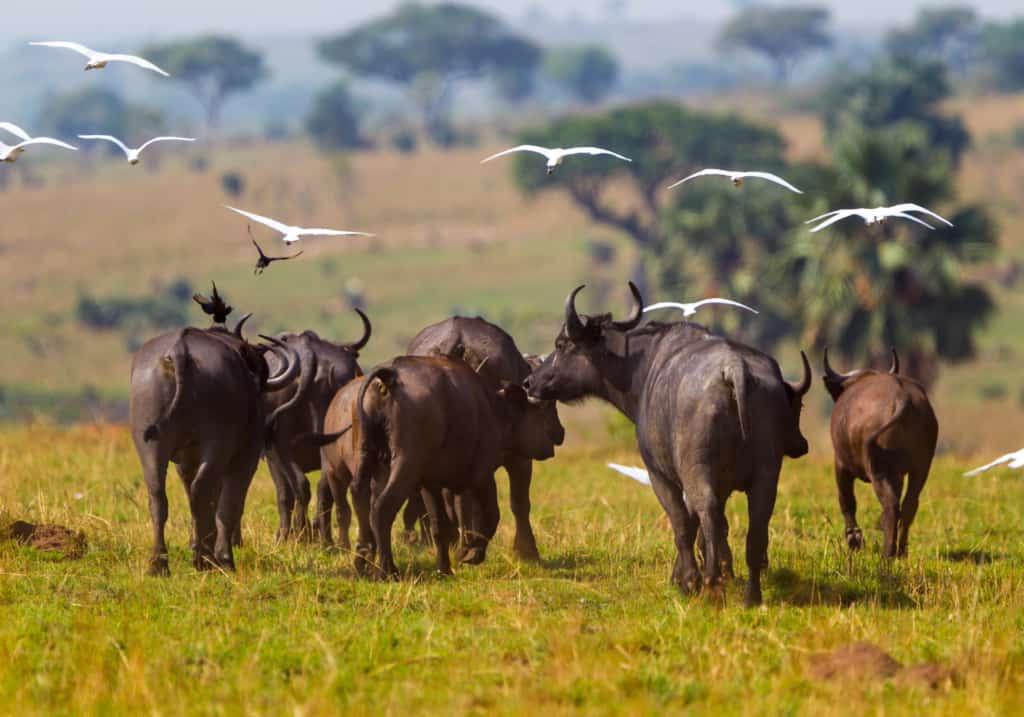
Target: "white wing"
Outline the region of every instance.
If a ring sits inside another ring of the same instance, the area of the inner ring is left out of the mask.
[[[37,137],[25,141],[16,145],[11,149],[17,149],[36,144],[44,144],[56,146],[72,150],[77,150],[77,148],[64,142],[48,137]]]
[[[329,229],[319,228],[300,228],[295,232],[296,236],[352,236],[354,235],[372,237],[374,234],[356,231],[349,231]]]
[[[745,309],[755,314],[759,314],[759,312],[751,307],[732,300],[721,298],[709,298],[690,304],[694,313],[697,309],[706,304],[723,304]]]
[[[31,139],[31,136],[21,128],[13,123],[5,122],[0,122],[0,129],[4,130],[16,136],[22,140],[27,140]]]
[[[81,139],[92,139],[108,141],[120,147],[127,156],[130,151],[128,147],[124,145],[125,144],[115,137],[107,135],[77,135]]]
[[[690,304],[674,302],[659,302],[648,306],[643,309],[643,313],[647,313],[652,311],[671,308],[683,311],[685,317],[695,313],[694,304]]]
[[[607,463],[608,467],[636,481],[645,485],[651,485],[651,483],[648,471],[638,467],[633,467],[612,463]]]
[[[524,151],[533,152],[544,156],[549,159],[554,155],[553,150],[547,148],[534,145],[521,145],[495,154],[481,161],[481,164],[502,156],[517,152]]]
[[[826,218],[839,214],[843,212],[849,212],[853,210],[842,210],[834,210],[818,216],[814,218],[808,220],[803,223],[807,224],[811,224],[819,221]]]
[[[694,173],[668,186],[669,189],[673,188],[690,180],[702,176],[723,176],[731,178],[735,175],[735,173],[719,169],[709,168]]]
[[[802,194],[803,192],[788,182],[777,175],[767,172],[753,171],[740,174],[741,177],[751,177],[764,179],[780,185],[798,194]]]
[[[1016,468],[1024,466],[1024,449],[1016,452],[1004,455],[993,461],[987,464],[972,470],[964,474],[966,476],[972,476],[1004,463],[1008,463],[1009,467]]]
[[[817,232],[828,226],[851,216],[859,216],[867,221],[867,213],[863,210],[841,210],[835,213],[827,220],[810,230],[812,233]]]
[[[916,211],[925,213],[941,221],[950,227],[954,226],[953,224],[938,214],[926,208],[916,204],[910,203],[904,203],[885,208],[886,213],[891,212],[904,213],[912,211]]]
[[[33,46],[42,46],[69,49],[77,52],[91,59],[97,53],[89,48],[77,43],[65,41],[42,41],[28,43]]]
[[[195,138],[189,138],[173,136],[160,136],[149,140],[140,146],[138,149],[139,153],[152,144],[164,141],[171,141],[194,142]]]
[[[931,225],[912,215],[902,212],[894,211],[890,210],[885,211],[885,215],[907,219],[918,223],[930,229],[935,229]]]
[[[583,147],[577,147],[567,148],[561,151],[562,156],[568,156],[577,154],[598,155],[610,155],[628,162],[632,161],[631,159],[622,155],[603,148],[595,147],[585,146]]]
[[[290,234],[293,228],[276,220],[229,206],[223,205],[228,209],[284,234]]]
[[[103,59],[110,61],[116,61],[129,63],[158,73],[166,77],[171,75],[151,62],[140,57],[132,55],[122,54],[111,54],[109,55],[103,55]]]

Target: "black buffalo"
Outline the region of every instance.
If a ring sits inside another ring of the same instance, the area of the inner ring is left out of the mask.
[[[672,579],[686,592],[696,591],[701,585],[693,545],[699,527],[705,535],[704,585],[719,591],[723,561],[728,561],[724,504],[731,492],[739,490],[748,494],[749,526],[745,556],[750,575],[746,596],[749,605],[761,602],[760,575],[766,561],[769,523],[774,508],[782,456],[798,457],[807,453],[808,445],[799,428],[802,397],[811,386],[810,368],[804,355],[804,379],[794,386],[783,380],[778,364],[765,353],[715,335],[700,325],[686,322],[640,324],[643,302],[637,287],[629,284],[636,304],[629,319],[615,322],[610,315],[580,316],[575,309],[575,298],[582,286],[570,293],[565,304],[565,322],[552,351],[524,384],[529,394],[540,399],[570,401],[595,396],[610,402],[634,422],[641,455],[650,473],[653,489],[672,523],[677,553]]]

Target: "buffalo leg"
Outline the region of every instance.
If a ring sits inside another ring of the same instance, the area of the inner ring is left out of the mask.
[[[774,470],[761,469],[760,473],[754,476],[748,495],[748,512],[749,526],[746,544],[746,561],[749,577],[745,597],[745,601],[748,606],[760,605],[762,601],[761,572],[766,567],[769,536],[769,525],[774,509],[777,493],[779,467],[775,466]]]
[[[371,524],[380,558],[379,575],[383,578],[395,577],[399,574],[393,558],[391,538],[393,524],[402,505],[414,486],[414,481],[403,461],[393,460],[387,482],[379,494],[374,497],[370,517]]]
[[[291,479],[295,499],[295,503],[292,516],[292,529],[298,536],[300,540],[308,541],[312,539],[312,531],[308,516],[308,511],[312,496],[310,483],[306,475],[296,463],[290,462],[288,466],[288,472]]]
[[[704,585],[715,591],[720,591],[722,582],[721,561],[719,549],[723,541],[725,531],[723,526],[725,521],[723,509],[721,503],[713,493],[708,493],[696,499],[695,511],[699,517],[701,527],[705,535]]]
[[[279,526],[277,535],[278,541],[286,541],[290,537],[291,525],[291,518],[295,503],[295,498],[290,479],[276,450],[267,454],[267,463],[275,486],[279,519]]]
[[[853,473],[842,467],[837,462],[835,466],[835,476],[838,494],[839,505],[844,518],[845,526],[845,537],[848,547],[852,550],[859,550],[863,545],[863,535],[856,518],[857,504],[854,489],[855,477]]]
[[[370,575],[376,551],[376,544],[371,519],[372,507],[371,478],[367,476],[359,476],[352,484],[352,493],[353,503],[358,525],[358,533],[354,566],[358,574],[365,576]],[[335,490],[335,498],[339,498],[339,491]]]
[[[881,474],[872,472],[871,482],[882,508],[882,528],[884,537],[883,554],[887,557],[895,557],[896,553],[897,530],[900,520],[900,500],[903,482],[903,476],[886,473]]]
[[[405,504],[402,514],[405,541],[410,544],[415,544],[418,540],[424,544],[429,542],[429,532],[424,521],[427,515],[424,498],[418,493],[414,493]],[[419,533],[416,532],[419,525]]]
[[[230,474],[225,477],[217,505],[216,520],[217,535],[214,555],[216,564],[223,569],[234,570],[235,566],[233,555],[233,537],[240,524],[248,485],[251,480],[244,469]]]
[[[515,520],[515,535],[513,548],[516,555],[522,559],[535,561],[540,559],[539,553],[530,521],[530,488],[532,477],[532,461],[527,458],[517,457],[506,464],[506,470],[509,476],[510,498],[511,509]]]
[[[496,484],[492,473],[486,473],[473,482],[475,486],[465,498],[464,511],[472,517],[472,540],[462,562],[469,564],[480,564],[485,560],[487,547],[495,534],[500,517],[500,511],[497,499]]]
[[[314,529],[322,544],[326,546],[333,546],[332,523],[332,513],[335,503],[329,481],[326,476],[326,472],[322,472],[317,488],[317,501],[315,514],[313,522]]]
[[[429,489],[425,488],[420,491],[421,497],[430,522],[431,533],[437,554],[437,569],[440,574],[448,575],[452,573],[449,550],[452,534],[452,525],[446,510],[441,489],[436,486]]]
[[[897,553],[899,557],[907,556],[909,530],[916,516],[919,504],[919,497],[928,476],[928,467],[922,470],[918,468],[911,471],[908,476],[907,489],[900,508],[900,516]]]
[[[690,515],[680,487],[657,472],[650,471],[652,488],[666,513],[672,526],[677,554],[671,578],[684,593],[692,593],[697,591],[700,585],[699,574],[693,548],[696,535],[696,526]]]
[[[189,487],[189,500],[193,523],[194,546],[193,551],[193,564],[196,569],[201,570],[209,569],[215,564],[214,547],[217,531],[215,515],[220,489],[219,478],[215,473],[215,468],[205,460],[199,466]]]
[[[147,571],[150,576],[166,576],[170,574],[167,548],[165,540],[165,528],[168,515],[168,501],[166,491],[166,477],[168,462],[157,455],[155,450],[149,450],[143,454],[140,450],[140,455],[144,455],[144,479],[147,487],[153,534],[153,546]]]

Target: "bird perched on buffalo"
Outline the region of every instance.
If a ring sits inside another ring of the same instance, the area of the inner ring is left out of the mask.
[[[229,314],[233,311],[233,307],[228,305],[219,294],[215,282],[211,282],[212,286],[212,292],[209,298],[197,292],[193,296],[193,300],[200,305],[203,311],[207,314],[213,317],[213,324],[224,324]]]

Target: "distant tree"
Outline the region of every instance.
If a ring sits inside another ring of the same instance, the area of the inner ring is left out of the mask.
[[[204,108],[207,127],[214,130],[219,124],[223,105],[231,95],[246,91],[267,77],[261,52],[247,48],[234,38],[218,35],[206,35],[147,47],[142,54],[169,72],[174,80],[184,83]]]
[[[985,29],[983,37],[983,49],[986,61],[990,66],[994,81],[998,88],[1005,91],[1016,91],[1024,88],[1024,19],[1019,19],[1005,24],[992,24]]]
[[[306,120],[306,129],[317,144],[324,149],[333,150],[362,147],[368,144],[360,133],[358,113],[353,99],[346,83],[342,81],[331,86],[322,91],[315,97],[312,111]]]
[[[390,14],[320,42],[317,49],[324,60],[346,68],[354,74],[383,79],[406,86],[414,100],[425,130],[431,137],[449,132],[447,116],[454,85],[468,78],[489,77],[504,97],[515,100],[528,94],[533,73],[540,59],[540,50],[531,42],[506,28],[496,16],[470,6],[445,2],[429,5],[411,2],[402,4]]]
[[[810,51],[831,47],[832,39],[826,28],[830,15],[827,8],[815,6],[791,5],[755,5],[741,11],[725,25],[718,39],[722,49],[744,49],[763,56],[772,63],[777,81],[782,82],[788,80],[793,65]]]
[[[81,133],[96,133],[111,134],[129,142],[144,141],[163,130],[163,119],[158,111],[137,105],[126,103],[118,94],[108,89],[94,86],[89,88],[52,96],[45,100],[40,110],[38,124],[40,131],[59,137],[69,138]],[[121,150],[107,145],[108,150],[119,154]]]
[[[885,48],[893,58],[908,58],[918,60],[935,60],[943,62],[952,70],[959,73],[965,72],[975,54],[982,37],[982,25],[974,7],[963,5],[948,5],[944,6],[922,8],[914,21],[908,28],[891,30],[885,40]]]
[[[608,94],[618,79],[620,68],[618,61],[610,52],[599,46],[553,48],[546,52],[541,70],[542,74],[577,100],[587,103],[596,103]]]

